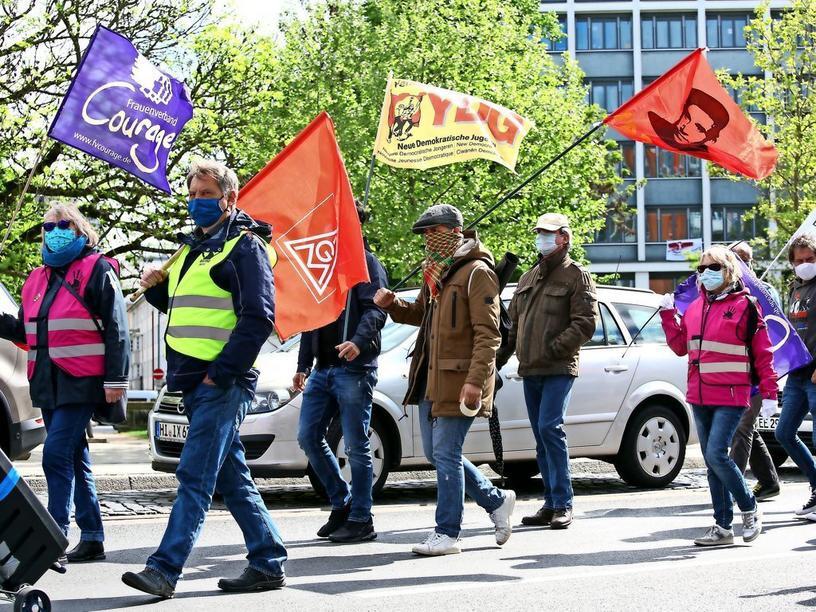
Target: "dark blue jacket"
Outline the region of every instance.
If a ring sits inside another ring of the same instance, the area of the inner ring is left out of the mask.
[[[378,356],[381,350],[381,331],[386,321],[387,314],[373,303],[374,297],[378,289],[387,286],[387,278],[385,270],[374,254],[366,249],[366,260],[370,282],[357,284],[352,290],[348,311],[348,340],[352,341],[360,350],[360,355],[351,362],[343,362],[348,368],[376,368]],[[298,360],[298,372],[307,372],[311,370],[318,353],[318,330],[302,333],[301,337]],[[337,321],[340,336],[345,325],[344,319],[347,313],[344,309]],[[338,338],[337,345],[344,341]]]
[[[114,388],[127,387],[130,361],[130,345],[126,309],[119,283],[112,282],[111,275],[115,278],[116,274],[111,265],[103,257],[94,265],[83,299],[92,312],[99,317],[104,333],[105,355],[105,376],[74,377],[54,365],[46,350],[38,350],[34,376],[30,383],[30,394],[34,405],[43,409],[52,409],[73,404],[105,404],[104,385]],[[8,314],[0,314],[0,337],[22,343],[26,342],[22,307],[17,318]],[[45,315],[49,310],[61,285],[55,274],[51,274],[40,308],[40,316]],[[37,326],[37,346],[48,346],[47,319],[40,319]],[[87,247],[79,257],[84,257],[96,251]],[[57,271],[64,276],[67,266]]]
[[[269,226],[255,221],[242,211],[235,211],[228,220],[215,229],[212,236],[199,233],[182,236],[181,241],[191,247],[180,272],[182,277],[200,253],[220,250],[226,242],[248,229],[253,235],[245,235],[222,262],[212,268],[211,277],[215,284],[232,295],[233,305],[238,321],[221,353],[211,362],[181,354],[166,345],[168,371],[167,384],[169,391],[187,391],[200,384],[207,374],[219,387],[226,388],[236,384],[251,391],[255,389],[258,373],[253,365],[263,345],[274,329],[274,314],[275,291],[272,270],[265,245],[272,231]],[[166,281],[147,290],[144,297],[155,307],[166,314],[168,308],[168,282]]]

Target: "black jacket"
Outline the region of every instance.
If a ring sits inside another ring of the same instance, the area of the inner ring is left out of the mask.
[[[360,355],[351,362],[344,362],[344,366],[352,368],[364,368],[368,369],[377,367],[377,358],[381,350],[381,331],[387,319],[385,312],[375,305],[373,299],[378,289],[387,286],[387,278],[385,270],[375,255],[367,249],[366,260],[370,282],[357,284],[351,291],[351,298],[348,310],[348,340],[352,341],[360,350]],[[301,333],[297,372],[306,372],[310,371],[318,354],[319,330]],[[345,323],[346,311],[342,312],[336,322],[327,327],[335,326],[338,332],[337,345],[343,342],[342,334]]]
[[[126,386],[128,381],[130,358],[130,343],[125,303],[118,282],[112,282],[116,274],[108,260],[100,258],[96,264],[86,287],[85,301],[94,314],[98,316],[104,331],[105,355],[105,375],[96,377],[75,377],[68,374],[52,363],[47,350],[38,350],[34,376],[30,383],[30,392],[33,405],[43,409],[52,409],[71,404],[105,404],[104,386],[119,387]],[[7,314],[0,315],[0,337],[22,343],[26,342],[22,306],[17,317]],[[40,308],[40,317],[48,312],[61,285],[56,275],[51,274]],[[43,319],[37,323],[37,345],[41,347],[48,346],[47,320]],[[89,256],[96,249],[86,248],[80,257]],[[67,267],[56,270],[63,276]]]
[[[796,278],[791,288],[788,303],[788,317],[793,327],[802,339],[813,357],[816,357],[816,278],[809,281],[802,281]],[[816,361],[811,363],[791,373],[793,375],[810,377],[816,367]]]
[[[181,354],[166,345],[168,371],[167,384],[169,391],[187,391],[198,385],[208,375],[219,387],[226,388],[236,384],[254,392],[259,372],[253,366],[262,346],[274,329],[274,311],[275,291],[272,271],[265,245],[272,231],[269,226],[255,221],[244,212],[237,210],[209,236],[199,233],[181,236],[181,241],[191,247],[181,270],[182,278],[198,255],[204,252],[220,250],[227,241],[248,230],[256,236],[245,235],[222,262],[212,268],[211,276],[216,285],[232,295],[233,305],[238,321],[227,343],[213,362]],[[151,305],[166,313],[169,301],[168,282],[166,281],[147,290],[145,297]]]

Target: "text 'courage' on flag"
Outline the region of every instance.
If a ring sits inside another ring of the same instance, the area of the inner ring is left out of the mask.
[[[141,54],[127,38],[102,26],[98,26],[81,61],[76,74],[49,130],[49,136],[133,174],[147,183],[167,192],[171,192],[166,173],[168,155],[179,133],[192,116],[193,109],[186,86],[155,66]]]
[[[336,321],[344,308],[347,294],[357,283],[369,281],[362,234],[349,180],[335,136],[333,121],[324,111],[316,118],[266,166],[240,190],[238,204],[240,208],[256,218],[273,225],[273,243],[279,259],[275,271],[276,299],[276,327],[280,336],[285,339],[299,332],[312,330]]]
[[[604,123],[629,138],[669,150],[709,160],[729,170],[757,180],[767,177],[774,169],[778,155],[774,146],[766,140],[720,83],[705,57],[702,49],[697,49],[604,119]]]
[[[521,142],[532,126],[532,122],[511,110],[488,101],[464,94],[408,80],[389,78],[373,152],[379,160],[393,167],[423,169],[479,158],[495,161],[514,171]]]

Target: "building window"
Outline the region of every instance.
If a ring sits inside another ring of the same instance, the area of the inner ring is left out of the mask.
[[[635,177],[635,144],[632,142],[620,142],[619,145],[620,146],[621,158],[617,165],[617,172],[619,176],[626,177]]]
[[[563,36],[557,40],[551,40],[543,36],[540,41],[550,52],[562,52],[567,51],[568,46],[567,43],[567,20],[566,15],[558,15],[558,20]]]
[[[642,43],[642,49],[689,49],[697,47],[697,20],[695,15],[675,14],[661,14],[643,16],[641,21]]]
[[[744,33],[745,28],[752,17],[752,13],[722,13],[720,14],[708,14],[706,20],[707,44],[709,48],[744,48],[746,45]]]
[[[699,158],[676,153],[651,145],[646,145],[644,149],[645,159],[645,178],[654,178],[701,177],[701,162]]]
[[[636,288],[635,273],[616,273],[608,276],[604,281],[606,285],[612,286],[632,288]]]
[[[576,50],[597,50],[632,49],[632,26],[631,15],[584,15],[576,18]]]
[[[646,214],[646,242],[660,242],[685,239],[702,238],[702,212],[700,207],[667,206],[663,207],[648,207]]]
[[[593,242],[604,244],[633,244],[637,241],[636,218],[635,213],[628,210],[608,210],[606,214],[605,225],[602,229],[596,231]]]
[[[587,80],[588,90],[587,102],[590,104],[596,104],[609,111],[613,111],[633,96],[634,88],[632,80]]]
[[[712,241],[719,242],[730,242],[738,240],[750,240],[764,233],[767,228],[767,219],[755,218],[748,220],[743,219],[744,215],[751,210],[751,206],[724,206],[712,205]]]
[[[650,273],[649,282],[649,288],[656,293],[661,294],[672,293],[677,286],[684,281],[691,275],[691,271],[683,272],[655,273]]]

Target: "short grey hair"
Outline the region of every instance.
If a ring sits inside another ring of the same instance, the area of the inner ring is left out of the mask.
[[[212,160],[200,160],[193,163],[187,175],[186,181],[188,189],[194,177],[195,178],[210,177],[216,181],[224,196],[227,196],[234,192],[238,192],[239,186],[237,176],[235,172],[222,163]]]
[[[795,250],[799,248],[809,249],[816,255],[816,236],[809,234],[803,234],[794,239],[791,243],[788,252],[788,260],[792,265]]]

